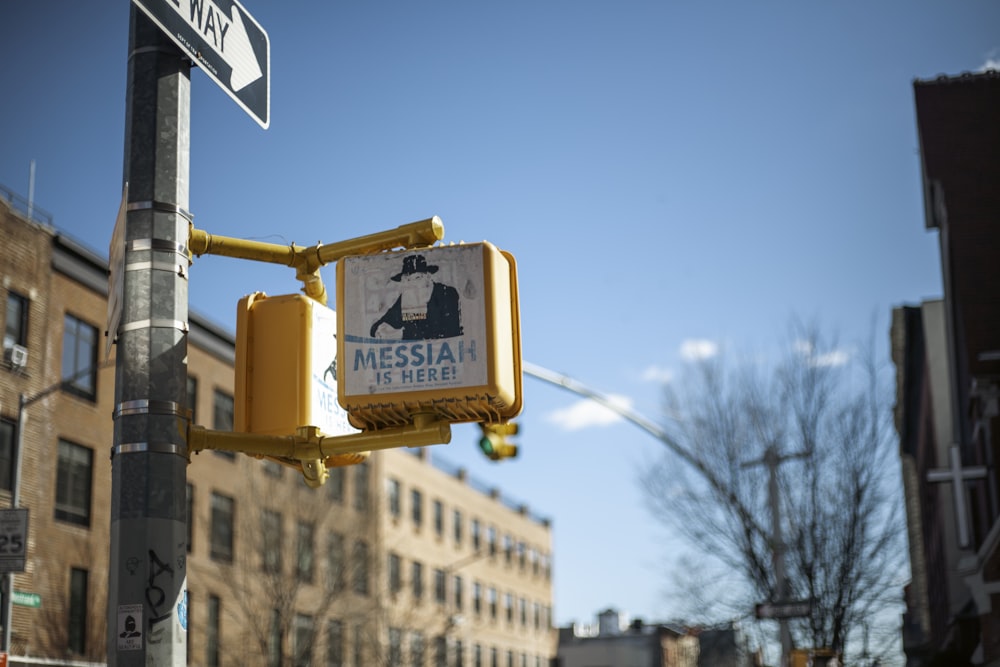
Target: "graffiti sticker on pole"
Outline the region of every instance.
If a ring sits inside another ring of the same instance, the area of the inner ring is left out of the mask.
[[[520,345],[513,257],[485,242],[351,257],[338,261],[338,374],[339,401],[352,414],[377,412],[399,414],[403,403],[447,415],[453,421],[474,421],[506,409],[519,409]],[[468,411],[467,419],[449,410]]]
[[[132,604],[128,605],[118,605],[117,644],[119,651],[142,649],[143,604]]]

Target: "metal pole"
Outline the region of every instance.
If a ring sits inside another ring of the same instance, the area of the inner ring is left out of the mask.
[[[784,554],[785,548],[781,523],[781,518],[778,475],[778,467],[782,460],[773,444],[765,452],[764,463],[768,468],[769,474],[768,493],[772,524],[772,554],[775,579],[775,592],[776,602],[781,603],[786,602],[788,597],[786,577],[784,563]],[[792,644],[789,622],[787,618],[779,618],[779,635],[781,647],[781,667],[788,667]]]
[[[109,665],[185,665],[187,634],[186,523],[187,410],[186,403],[188,304],[187,265],[190,123],[190,63],[177,48],[135,5],[131,4],[123,173],[128,186],[123,277],[124,297],[117,337],[114,443],[112,450],[112,495],[107,628]]]

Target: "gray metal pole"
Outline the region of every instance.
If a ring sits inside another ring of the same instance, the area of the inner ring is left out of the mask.
[[[765,451],[764,463],[768,468],[769,474],[768,493],[772,524],[772,554],[775,579],[775,592],[776,602],[783,603],[787,601],[788,595],[784,559],[785,546],[782,532],[778,474],[778,467],[782,461],[774,444]],[[779,635],[781,647],[781,667],[788,667],[792,648],[792,642],[788,618],[781,617],[779,621]]]
[[[133,4],[131,5],[123,172],[128,188],[123,279],[124,297],[117,337],[114,444],[112,451],[112,496],[108,607],[108,665],[185,665],[187,634],[186,519],[187,418],[186,401],[188,305],[187,263],[190,121],[190,63],[160,30]]]

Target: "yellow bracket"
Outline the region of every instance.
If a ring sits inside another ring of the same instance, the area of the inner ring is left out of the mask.
[[[439,217],[435,216],[428,219],[399,226],[395,229],[324,245],[320,243],[306,248],[299,248],[293,243],[288,246],[215,235],[190,226],[188,246],[190,254],[194,256],[210,254],[279,264],[296,268],[296,278],[302,282],[305,295],[327,305],[327,293],[319,273],[320,267],[350,255],[370,254],[402,247],[409,248],[430,246],[444,237],[444,226]]]
[[[413,424],[370,431],[334,436],[323,435],[314,426],[300,427],[295,435],[277,436],[212,430],[196,425],[188,426],[188,452],[198,452],[207,449],[241,452],[262,458],[268,458],[301,471],[310,487],[318,487],[325,482],[328,468],[360,463],[366,459],[371,451],[401,447],[417,447],[449,443],[451,439],[450,422],[442,420],[431,414],[417,414]]]

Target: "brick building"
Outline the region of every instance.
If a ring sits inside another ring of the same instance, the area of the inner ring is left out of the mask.
[[[896,425],[900,438],[912,577],[906,591],[903,642],[909,665],[1000,665],[1000,502],[998,498],[1000,447],[1000,425],[997,420],[1000,395],[1000,187],[1000,72],[918,81],[914,84],[927,228],[938,232],[944,288],[944,298],[894,310],[892,333],[893,360],[897,371]]]
[[[430,449],[381,451],[362,465],[335,469],[325,486],[311,490],[293,470],[243,455],[208,452],[192,457],[187,480],[189,609],[188,664],[205,666],[300,665],[438,665],[478,667],[542,667],[555,655],[556,633],[552,626],[551,523],[438,459]],[[11,506],[14,471],[20,469],[20,505],[30,511],[26,571],[14,575],[14,591],[29,594],[13,607],[11,664],[87,665],[105,662],[114,380],[114,348],[105,360],[107,260],[55,230],[37,211],[29,217],[19,197],[4,191],[0,197],[0,311],[4,326],[4,359],[0,369],[0,503]],[[231,333],[192,313],[188,338],[188,401],[194,423],[216,429],[232,428],[234,341]],[[17,438],[19,396],[26,397],[20,466],[11,465]]]

